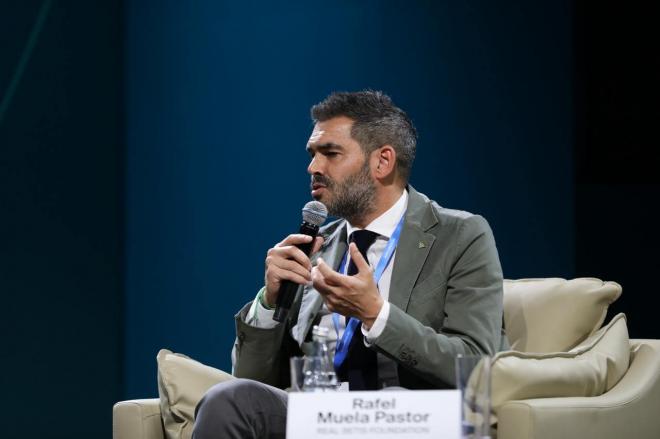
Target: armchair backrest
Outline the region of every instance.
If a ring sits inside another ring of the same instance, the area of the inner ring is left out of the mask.
[[[621,295],[622,289],[616,282],[604,281],[594,278],[579,278],[568,280],[556,278],[504,280],[504,315],[506,331],[512,350],[540,353],[568,351],[598,330],[603,324],[609,306]]]

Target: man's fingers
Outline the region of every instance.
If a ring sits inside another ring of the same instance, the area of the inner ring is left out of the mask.
[[[318,252],[323,244],[324,240],[325,239],[321,236],[317,236],[314,241],[310,255]]]
[[[312,280],[311,279],[311,272],[305,267],[301,265],[296,261],[284,259],[273,260],[272,266],[274,266],[285,271],[290,271],[295,273],[303,277],[308,281]]]
[[[280,247],[292,245],[295,245],[312,242],[312,237],[308,235],[302,234],[292,234],[287,236],[284,240],[277,244],[276,247]]]
[[[351,242],[349,248],[351,259],[355,264],[356,268],[357,268],[359,273],[371,273],[371,268],[358,249],[355,243]]]
[[[325,262],[322,258],[318,258],[316,267],[324,279],[325,283],[332,285],[338,286],[343,284],[343,280],[344,276],[335,271],[328,265]]]
[[[296,246],[303,244],[308,244],[313,241],[313,242],[310,254],[318,252],[324,241],[323,237],[319,236],[313,238],[312,236],[301,234],[292,234],[287,237],[268,251],[266,261],[267,266],[279,258],[294,260],[308,270],[311,270],[312,266],[309,256]]]
[[[282,269],[278,267],[273,267],[271,270],[271,274],[281,281],[288,280],[301,285],[307,284],[310,280],[303,276],[302,276],[295,272]]]
[[[312,269],[312,273],[311,275],[312,279],[312,283],[315,289],[324,296],[330,292],[330,286],[326,282],[324,277],[317,266]]]
[[[338,303],[339,302],[337,298],[333,296],[329,295],[325,297],[325,302],[326,306],[330,312],[332,312],[336,311]]]
[[[314,287],[322,296],[327,308],[330,312],[334,312],[336,309],[335,305],[338,301],[332,286],[328,285],[325,281],[324,277],[317,266],[313,268],[312,273],[312,283]]]
[[[311,270],[312,266],[311,262],[308,257],[303,251],[298,248],[294,246],[287,246],[283,247],[276,247],[269,250],[268,252],[266,261],[267,265],[279,259],[284,259],[293,260],[304,267],[308,270]]]

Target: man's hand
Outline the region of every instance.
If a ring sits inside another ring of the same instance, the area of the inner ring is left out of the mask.
[[[331,312],[337,312],[345,316],[358,318],[366,329],[370,329],[383,305],[383,300],[380,295],[373,277],[373,270],[365,260],[355,244],[351,243],[349,247],[350,255],[358,270],[357,274],[353,276],[343,275],[335,271],[320,258],[318,260],[318,265],[312,269],[312,281],[315,288],[324,298],[326,305]]]
[[[305,284],[311,281],[311,273],[312,265],[308,256],[302,251],[295,246],[297,245],[312,242],[312,237],[304,234],[292,234],[276,245],[272,248],[268,250],[265,262],[265,280],[266,290],[265,297],[266,303],[270,306],[274,306],[277,300],[277,295],[279,291],[282,281],[287,280],[300,284]],[[316,253],[320,248],[323,242],[322,236],[317,236],[312,247],[311,254]]]

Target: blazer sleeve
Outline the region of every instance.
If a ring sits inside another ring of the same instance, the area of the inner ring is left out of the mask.
[[[463,219],[458,229],[449,267],[444,308],[438,310],[442,323],[439,330],[424,324],[393,304],[385,328],[379,337],[372,341],[377,349],[420,377],[444,387],[455,384],[454,359],[458,354],[474,354],[493,355],[501,346],[503,307],[503,287],[502,272],[492,232],[485,219],[476,215]]]
[[[288,369],[284,370],[281,364],[289,359],[284,352],[283,346],[286,329],[286,322],[280,323],[273,328],[260,328],[246,324],[246,317],[251,305],[251,301],[243,307],[235,316],[236,336],[232,352],[232,360],[233,376],[240,378],[247,378],[259,381],[273,386],[283,388],[288,384],[281,378],[286,374]]]

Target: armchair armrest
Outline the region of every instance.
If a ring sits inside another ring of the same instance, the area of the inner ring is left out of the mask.
[[[115,404],[113,408],[113,439],[164,439],[164,432],[160,410],[159,399],[145,399],[122,401]]]
[[[660,409],[660,340],[631,340],[631,362],[628,370],[621,380],[609,392],[597,397],[546,398],[512,401],[503,405],[498,412],[498,439],[552,439],[556,438],[569,439],[597,438],[602,439],[631,437],[642,439],[655,439],[660,433],[660,417],[657,413]]]

